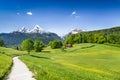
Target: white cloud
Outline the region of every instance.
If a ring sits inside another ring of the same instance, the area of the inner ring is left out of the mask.
[[[76,11],[73,11],[71,15],[76,15]]]
[[[25,14],[29,15],[33,15],[33,13],[32,12],[28,12]]]
[[[71,14],[72,17],[76,18],[80,18],[80,17],[77,13],[76,11],[73,11]]]

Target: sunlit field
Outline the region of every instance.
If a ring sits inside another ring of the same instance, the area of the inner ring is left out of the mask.
[[[52,49],[49,47],[45,48],[42,53],[36,53],[34,52],[30,55],[26,55],[20,56],[20,58],[30,69],[35,75],[34,75],[37,80],[119,80],[120,78],[120,57],[120,48],[118,47],[109,46],[101,44],[77,44],[72,47],[73,48],[61,49]]]

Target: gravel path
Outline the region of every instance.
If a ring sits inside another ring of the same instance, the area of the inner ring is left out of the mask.
[[[30,72],[26,65],[20,60],[19,61],[18,57],[14,57],[13,60],[13,65],[12,70],[10,74],[11,75],[9,75],[7,80],[36,80],[31,76],[33,75],[32,72]]]

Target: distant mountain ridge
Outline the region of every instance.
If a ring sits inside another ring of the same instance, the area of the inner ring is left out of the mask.
[[[9,46],[20,45],[22,41],[29,38],[33,40],[34,41],[36,39],[40,39],[46,44],[48,44],[50,41],[55,40],[62,40],[66,39],[69,35],[74,34],[76,34],[86,32],[92,32],[93,34],[96,33],[102,32],[106,34],[104,35],[109,34],[111,34],[111,32],[116,33],[118,33],[119,35],[120,31],[120,27],[115,27],[108,29],[110,28],[106,29],[96,30],[91,31],[87,31],[80,29],[76,28],[72,29],[71,30],[66,33],[68,34],[66,34],[61,37],[59,36],[55,33],[49,32],[45,30],[41,27],[39,25],[35,25],[32,29],[27,29],[24,27],[21,28],[21,29],[14,31],[10,33],[0,33],[0,38],[2,38],[4,40],[5,44],[5,45]]]
[[[45,30],[41,27],[39,25],[35,25],[33,29],[27,29],[24,27],[23,27],[20,29],[16,31],[12,31],[15,32],[28,33],[42,33],[40,34],[45,33],[51,33]]]
[[[25,28],[26,27],[22,27],[21,29],[14,31],[10,33],[0,33],[0,38],[2,38],[4,40],[5,44],[5,45],[9,46],[20,45],[22,41],[29,38],[33,40],[34,41],[36,39],[41,39],[43,43],[48,44],[50,41],[55,40],[63,40],[55,33],[54,33],[46,31],[38,25],[35,25],[33,29],[30,30]]]

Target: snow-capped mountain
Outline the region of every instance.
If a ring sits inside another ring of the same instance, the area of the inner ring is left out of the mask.
[[[68,32],[62,36],[60,37],[63,39],[67,38],[70,34],[75,34],[86,31],[78,28],[74,28],[72,29]]]
[[[24,27],[20,28],[22,29],[17,30],[17,32],[26,33],[27,33],[27,29]]]
[[[42,39],[41,40],[43,43],[47,44],[51,41],[56,40],[63,40],[59,37],[61,36],[59,36],[55,33],[49,32],[40,27],[39,25],[35,25],[34,27],[33,25],[33,28],[29,30],[30,29],[25,29],[27,28],[23,27],[20,29],[19,30],[8,33],[6,33],[0,34],[0,38],[1,36],[2,38],[6,44],[7,45],[11,45],[9,46],[14,45],[20,45],[21,44],[23,40],[28,39],[28,38],[34,41],[34,40],[38,39]]]
[[[35,25],[33,29],[29,30],[28,33],[47,33],[47,31],[46,31],[41,27],[39,25]]]
[[[49,32],[44,30],[43,28],[38,25],[36,25],[31,29],[27,29],[24,27],[23,27],[20,29],[16,31],[13,32],[15,32],[28,33],[42,33],[40,34],[45,33],[49,33]]]
[[[68,33],[72,34],[76,34],[84,31],[81,29],[75,28],[73,29]]]

